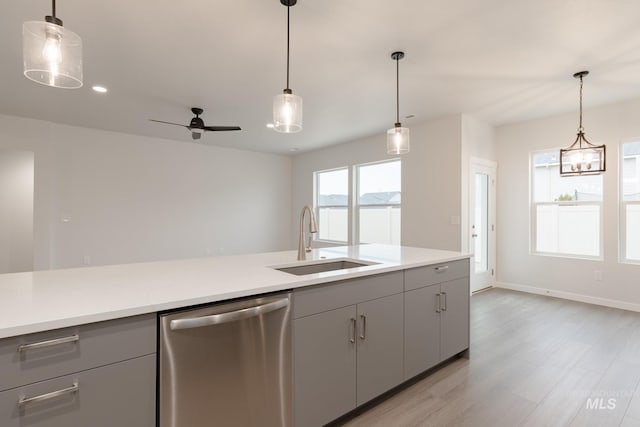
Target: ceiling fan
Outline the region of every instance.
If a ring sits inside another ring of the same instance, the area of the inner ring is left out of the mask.
[[[237,126],[205,126],[203,119],[199,117],[204,111],[202,108],[193,107],[191,110],[195,117],[193,117],[188,125],[184,125],[176,123],[169,122],[151,119],[149,119],[150,121],[184,127],[191,131],[193,141],[200,139],[203,133],[209,131],[237,131],[242,129]]]

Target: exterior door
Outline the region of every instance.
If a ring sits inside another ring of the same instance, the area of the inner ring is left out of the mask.
[[[485,160],[475,159],[471,162],[470,185],[469,221],[470,229],[470,251],[473,255],[470,268],[471,272],[471,293],[491,286],[495,278],[495,261],[496,255],[495,222],[496,200],[495,196],[496,184],[496,164]]]

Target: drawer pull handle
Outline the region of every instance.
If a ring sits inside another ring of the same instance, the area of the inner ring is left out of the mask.
[[[449,269],[449,267],[448,265],[444,265],[444,266],[435,267],[435,271],[439,273],[444,272]]]
[[[435,294],[436,298],[436,304],[435,309],[436,313],[441,313],[441,293],[437,293]]]
[[[20,397],[18,401],[18,406],[22,407],[29,404],[34,403],[40,402],[59,397],[67,395],[76,393],[79,391],[79,387],[78,382],[74,382],[70,387],[28,398],[24,397]]]
[[[79,341],[79,334],[75,334],[70,336],[53,339],[38,342],[27,344],[23,344],[18,347],[18,352],[22,353],[28,350],[40,349],[58,345],[66,343],[74,343]]]

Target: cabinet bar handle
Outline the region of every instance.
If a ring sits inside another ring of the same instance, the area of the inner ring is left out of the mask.
[[[449,269],[449,267],[448,265],[444,265],[444,266],[435,267],[435,271],[439,273],[444,272]]]
[[[20,397],[18,401],[18,406],[22,407],[29,404],[34,403],[40,402],[59,397],[70,394],[78,393],[79,387],[77,380],[69,387],[55,391],[32,397],[28,398],[24,397]]]
[[[350,340],[349,338],[350,343],[355,343],[356,341],[356,320],[355,318],[351,318],[350,321],[351,328],[350,335]]]
[[[39,349],[58,345],[66,343],[73,343],[79,341],[79,334],[74,334],[70,336],[53,339],[37,342],[27,344],[23,344],[18,347],[18,352],[23,352],[29,350]]]
[[[361,340],[365,340],[366,338],[366,316],[364,315],[360,315],[360,317],[362,321],[362,331],[360,337]]]
[[[441,311],[441,293],[437,293],[436,295],[435,293],[436,298],[435,303],[436,301],[436,310],[435,308],[436,313],[440,313]]]
[[[443,298],[444,302],[444,306],[442,307],[442,311],[446,311],[447,309],[447,293],[445,292],[441,292],[441,294],[445,297]]]

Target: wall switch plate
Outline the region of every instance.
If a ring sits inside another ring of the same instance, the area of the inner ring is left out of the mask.
[[[594,280],[597,281],[603,281],[603,271],[601,270],[594,270]]]

